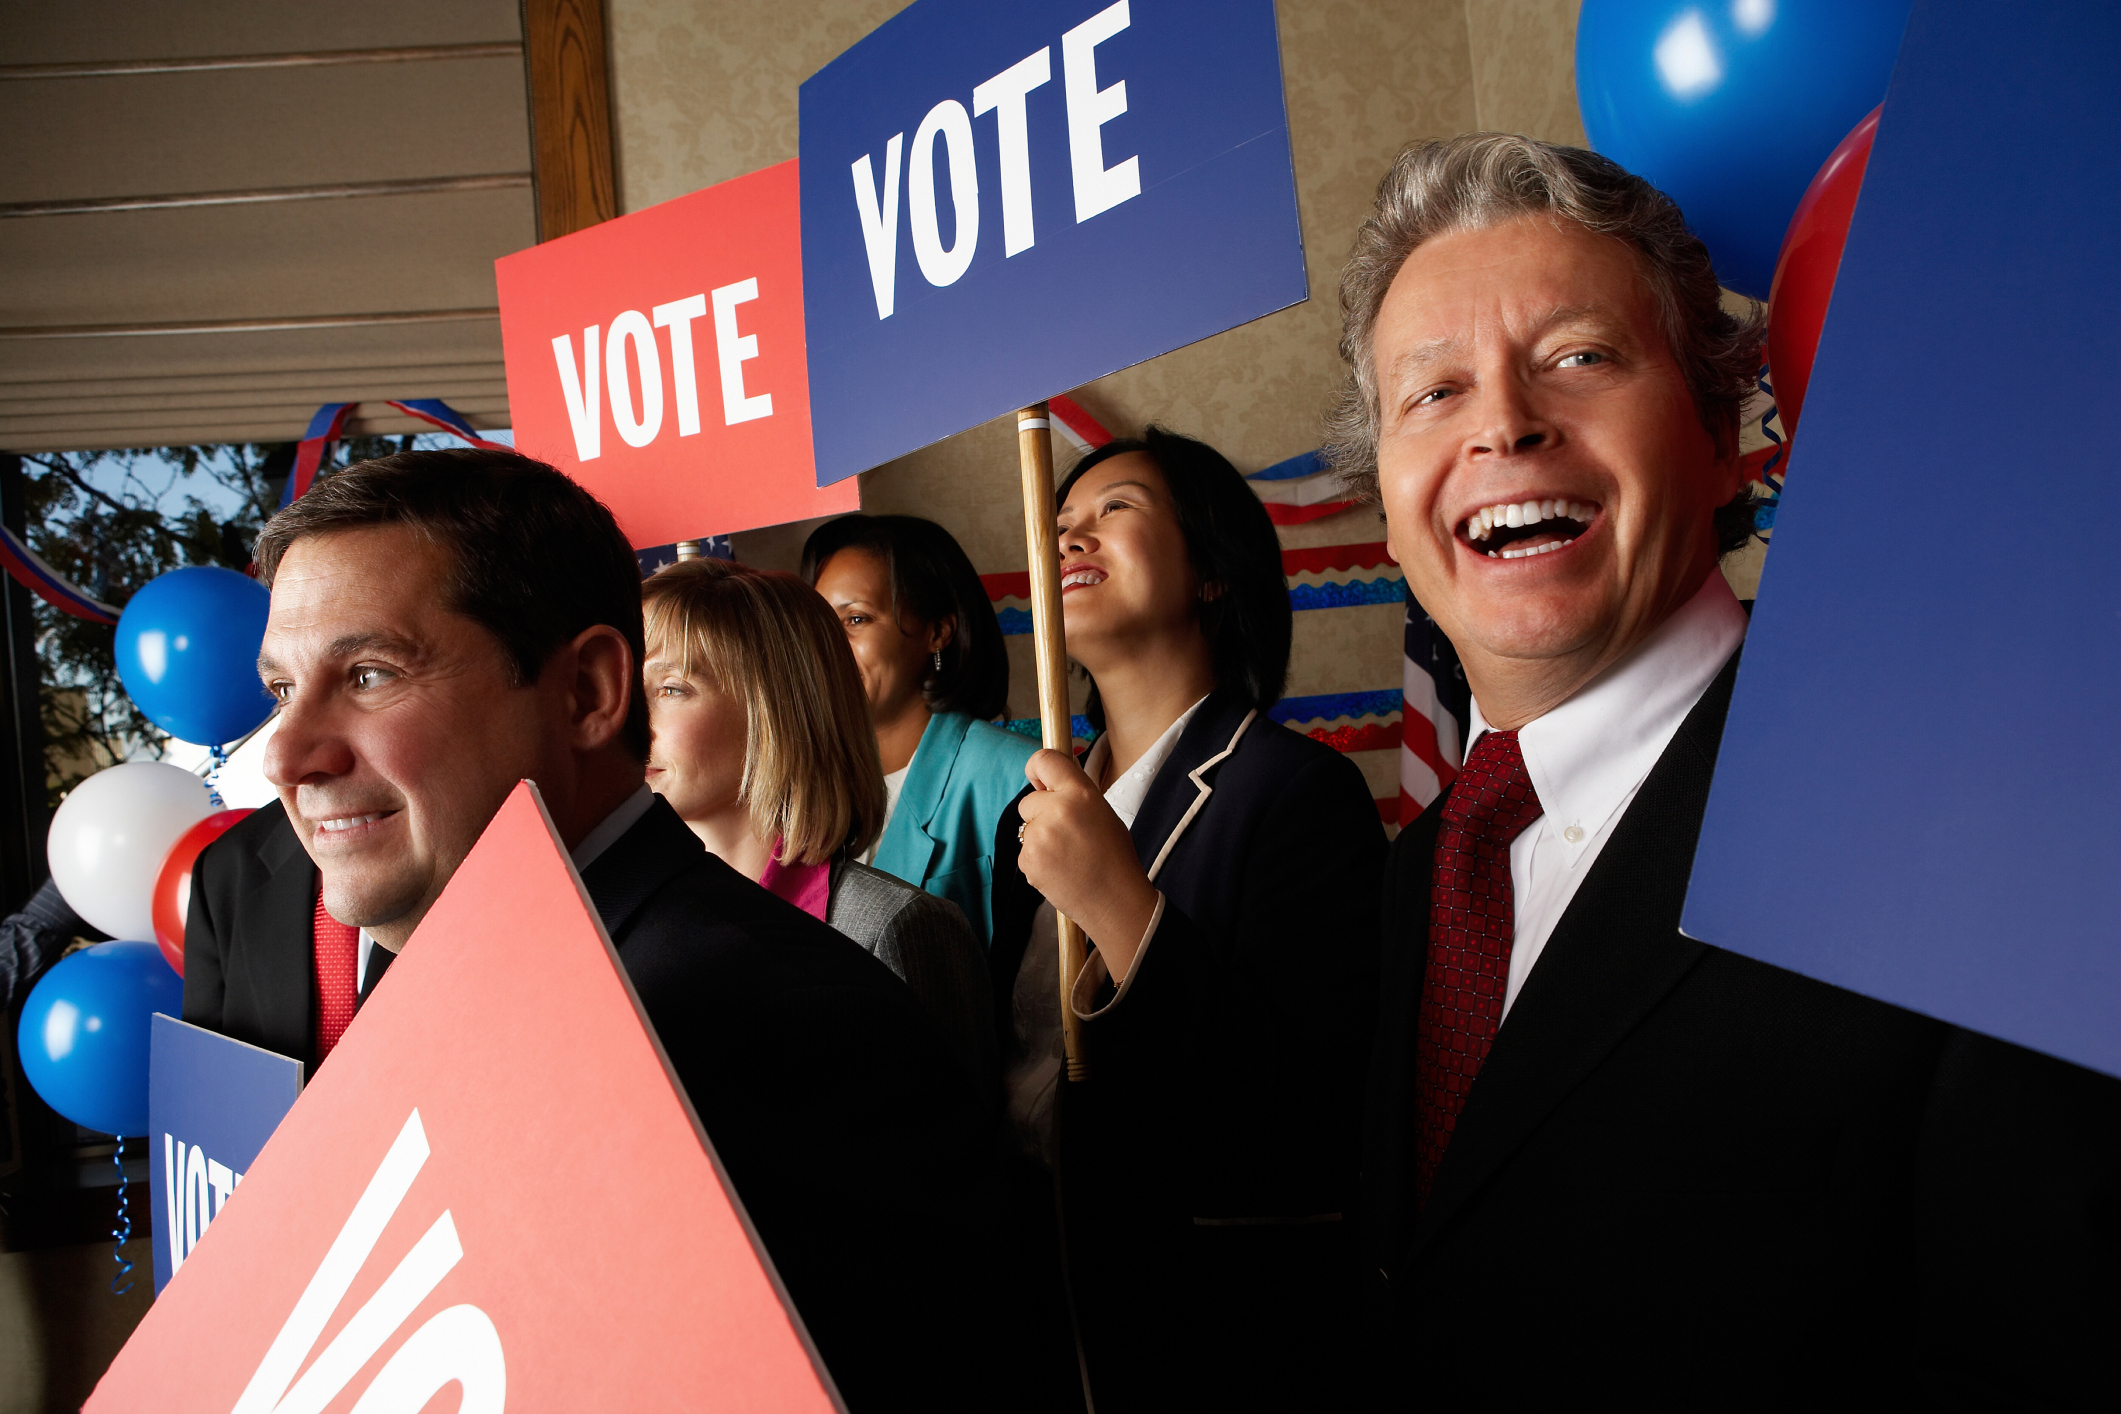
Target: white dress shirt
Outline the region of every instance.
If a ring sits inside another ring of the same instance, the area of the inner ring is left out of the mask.
[[[644,784],[589,832],[569,854],[578,873],[582,871],[637,823],[653,804],[654,796],[650,788]],[[365,988],[371,950],[376,945],[367,928],[359,931],[356,995],[360,995]]]
[[[1132,766],[1104,792],[1104,799],[1130,830],[1158,773],[1174,751],[1184,731],[1206,700],[1205,696],[1181,714]],[[1110,736],[1101,734],[1084,761],[1084,769],[1093,781],[1100,777],[1110,760]]]
[[[1696,594],[1631,654],[1559,706],[1519,729],[1518,737],[1528,774],[1545,812],[1516,837],[1510,851],[1515,924],[1504,1010],[1508,1013],[1553,930],[1634,797],[1690,711],[1743,640],[1748,619],[1720,570],[1713,570]],[[1468,746],[1490,729],[1476,700],[1471,706]]]

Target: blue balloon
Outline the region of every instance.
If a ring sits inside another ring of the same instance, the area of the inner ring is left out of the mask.
[[[18,1029],[18,1048],[25,1077],[47,1105],[75,1124],[114,1135],[133,1136],[148,1133],[149,1050],[152,1013],[180,1016],[184,986],[153,942],[112,941],[80,950],[59,961],[33,988],[23,1008]]]
[[[1575,69],[1580,111],[1593,148],[1672,196],[1706,245],[1725,287],[1765,300],[1786,229],[1810,180],[1843,137],[1885,97],[1912,0],[1584,0],[1578,20]]]
[[[116,630],[115,652],[120,679],[135,703],[150,720],[181,741],[216,746],[242,737],[264,722],[274,705],[259,683],[256,665],[269,610],[270,592],[250,577],[223,568],[198,566],[169,571],[148,583],[125,605]]]

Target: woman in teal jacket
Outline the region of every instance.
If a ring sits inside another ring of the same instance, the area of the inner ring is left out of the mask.
[[[1038,744],[992,724],[1006,705],[1009,667],[999,623],[976,571],[958,543],[939,524],[917,517],[851,514],[815,530],[804,547],[803,573],[839,617],[848,634],[871,708],[887,790],[887,824],[867,864],[959,905],[984,947],[989,941],[992,856],[999,818],[1024,785],[1023,766]]]

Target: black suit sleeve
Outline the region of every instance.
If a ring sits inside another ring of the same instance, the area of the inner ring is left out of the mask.
[[[930,894],[914,890],[890,920],[878,955],[889,949],[898,971],[962,1061],[981,1094],[992,1093],[999,1081],[991,992],[984,952],[957,904]]]
[[[49,964],[56,960],[76,936],[92,942],[107,940],[107,936],[83,921],[66,902],[54,881],[47,879],[20,911],[0,921],[0,1011],[10,1007]]]
[[[182,1020],[218,1033],[225,1030],[226,943],[223,926],[217,926],[212,899],[234,895],[220,876],[232,866],[232,850],[215,848],[223,841],[215,840],[195,859],[185,927]]]
[[[1917,1213],[1922,1251],[1924,1394],[1935,1408],[2112,1408],[2121,1403],[2121,1383],[2110,1357],[2115,1330],[2121,1329],[2121,1081],[2002,1041],[1960,1031],[1944,1051],[1924,1128]]]

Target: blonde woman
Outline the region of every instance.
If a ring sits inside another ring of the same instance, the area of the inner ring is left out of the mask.
[[[801,578],[699,558],[672,566],[649,578],[643,589],[647,650],[643,673],[652,734],[646,781],[724,862],[851,938],[905,980],[984,1087],[996,1081],[990,990],[982,948],[956,905],[857,862],[882,830],[886,809],[883,775],[862,682],[841,623]]]

